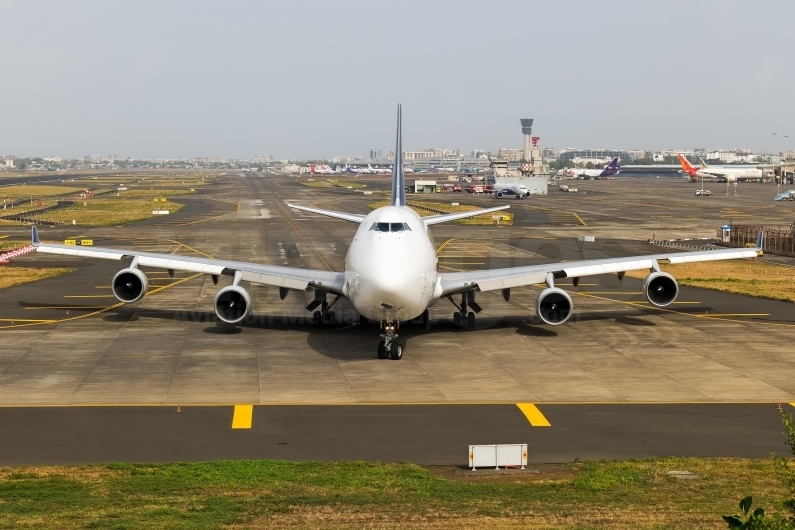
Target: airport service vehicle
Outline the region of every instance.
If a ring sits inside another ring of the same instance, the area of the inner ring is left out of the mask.
[[[697,168],[692,165],[684,155],[680,153],[678,157],[684,173],[688,174],[693,181],[700,177],[714,178],[728,182],[736,182],[742,180],[759,180],[763,178],[763,170],[756,167],[744,166],[709,166],[701,159],[701,167]]]
[[[529,191],[526,186],[522,185],[515,185],[507,187],[500,188],[496,188],[494,194],[495,198],[500,199],[504,197],[513,197],[516,199],[524,199],[530,195]]]
[[[709,196],[713,195],[711,191],[709,190],[696,190],[695,192],[695,196]]]
[[[484,185],[471,185],[465,190],[469,193],[478,194],[486,193],[490,193],[492,190],[490,186]]]
[[[569,169],[565,170],[565,174],[570,177],[605,177],[614,175],[620,172],[619,159],[618,157],[612,159],[610,163],[603,167],[605,169]]]
[[[436,250],[430,236],[430,227],[437,224],[510,208],[506,206],[422,217],[407,206],[402,159],[401,110],[398,105],[395,159],[390,204],[363,215],[289,204],[292,209],[351,222],[357,227],[341,271],[315,270],[209,258],[96,247],[85,248],[41,242],[36,227],[32,227],[32,247],[37,253],[79,256],[92,259],[129,260],[110,282],[112,293],[123,303],[140,301],[148,291],[148,276],[140,267],[152,267],[167,270],[171,276],[177,270],[209,274],[216,284],[220,276],[231,277],[231,283],[217,291],[213,304],[217,318],[228,324],[242,323],[252,310],[252,299],[243,282],[257,283],[277,287],[282,300],[292,291],[313,291],[315,299],[306,308],[318,323],[335,323],[332,307],[340,298],[347,298],[362,317],[380,323],[381,333],[377,351],[378,358],[401,359],[406,345],[398,340],[400,323],[420,318],[427,322],[429,307],[446,299],[454,305],[453,322],[469,331],[475,329],[476,315],[483,309],[477,302],[477,293],[497,290],[509,302],[512,289],[542,283],[547,285],[537,296],[535,310],[540,320],[548,325],[560,325],[570,319],[574,304],[566,291],[556,286],[557,281],[568,277],[576,287],[581,277],[615,273],[622,280],[626,271],[649,270],[641,290],[651,305],[663,307],[673,303],[679,291],[676,279],[660,269],[659,262],[679,263],[756,257],[762,249],[763,231],[753,248],[735,248],[553,263],[475,271],[439,272]]]

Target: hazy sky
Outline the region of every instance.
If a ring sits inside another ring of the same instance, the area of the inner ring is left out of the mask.
[[[3,0],[0,4],[0,154],[81,157],[88,154],[175,158],[198,156],[244,158],[265,154],[283,157],[360,156],[373,147],[387,151],[393,147],[396,103],[403,103],[404,150],[455,146],[463,151],[521,146],[519,117],[535,117],[534,131],[546,147],[638,149],[746,147],[755,150],[772,150],[772,132],[777,132],[777,150],[783,149],[784,134],[795,134],[795,73],[792,38],[787,29],[795,18],[795,1],[599,1],[460,1],[340,2],[59,1],[41,2]]]

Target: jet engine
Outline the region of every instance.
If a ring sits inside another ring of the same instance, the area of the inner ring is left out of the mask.
[[[545,323],[553,325],[558,325],[567,321],[571,315],[573,304],[569,295],[563,289],[553,287],[544,289],[538,296],[536,303],[536,313]]]
[[[145,273],[139,269],[135,268],[125,268],[118,272],[113,278],[111,287],[113,293],[119,301],[130,303],[137,301],[143,297],[148,288],[148,279]]]
[[[214,307],[216,315],[224,322],[231,324],[237,323],[243,320],[248,314],[251,308],[251,299],[249,293],[240,286],[232,285],[221,289],[216,296],[214,302]]]
[[[672,276],[664,272],[653,272],[644,279],[642,288],[643,294],[650,303],[659,307],[663,307],[671,304],[676,298],[678,294],[678,284]]]

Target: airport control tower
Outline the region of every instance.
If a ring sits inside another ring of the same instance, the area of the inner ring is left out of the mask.
[[[533,119],[527,118],[519,119],[522,127],[522,132],[524,136],[523,151],[523,161],[527,162],[531,162],[531,144]]]

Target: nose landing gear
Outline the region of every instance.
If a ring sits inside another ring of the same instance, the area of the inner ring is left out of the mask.
[[[453,314],[453,323],[458,327],[471,330],[475,329],[475,313],[479,313],[482,309],[475,301],[475,289],[461,293],[461,302],[460,306],[452,299],[452,295],[447,297],[450,302],[458,309],[458,312]],[[475,312],[469,311],[467,306],[471,307]]]
[[[378,343],[378,359],[386,359],[391,357],[392,360],[401,360],[405,346],[405,345],[396,340],[399,335],[395,332],[398,326],[398,324],[394,322],[381,323],[384,331],[380,336],[384,340]]]

